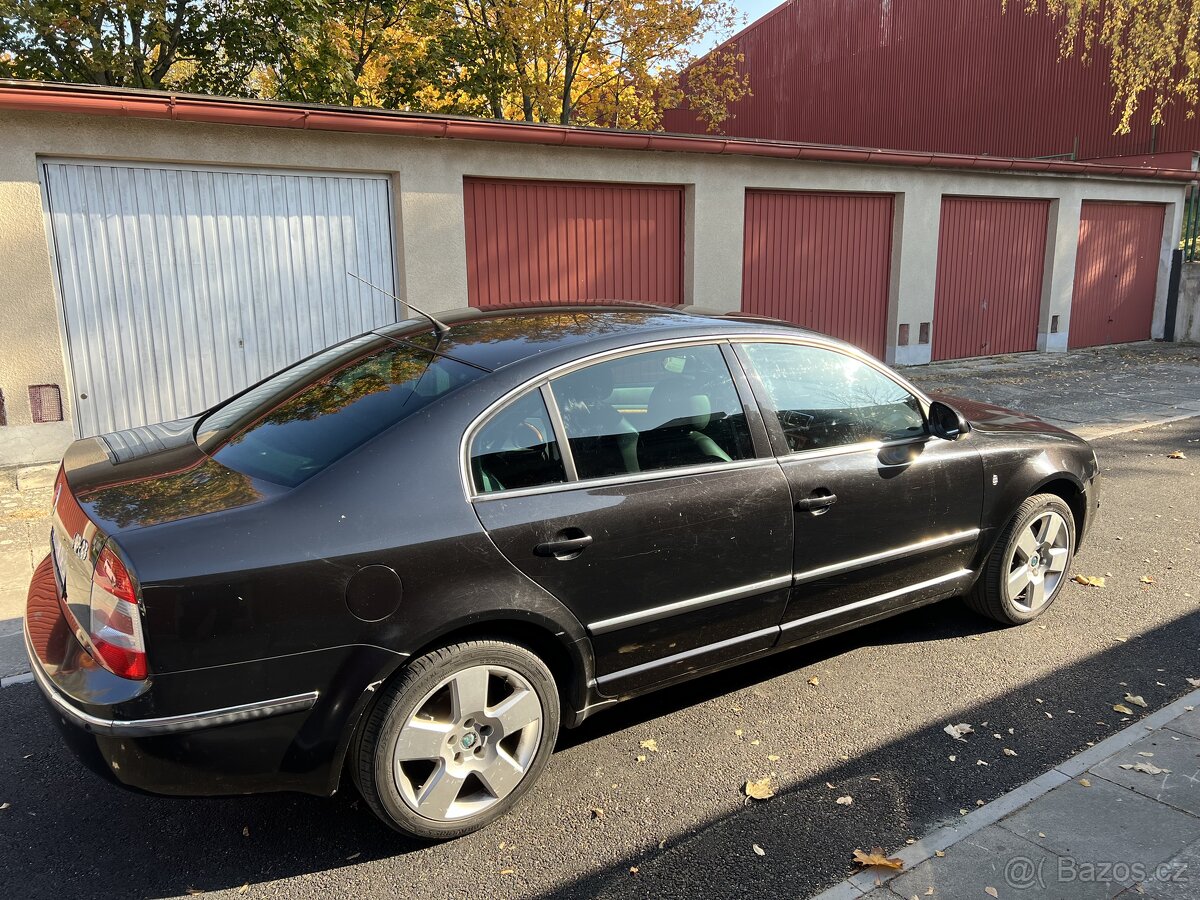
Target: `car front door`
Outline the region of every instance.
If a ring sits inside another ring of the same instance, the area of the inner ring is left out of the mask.
[[[884,369],[865,358],[824,345],[789,342],[746,342],[736,345],[760,400],[795,506],[794,589],[783,617],[783,642],[799,641],[916,603],[955,593],[969,582],[969,569],[978,543],[982,501],[982,461],[969,436],[952,442],[930,436],[922,401]]]
[[[590,631],[599,686],[605,694],[620,694],[774,646],[791,583],[792,515],[789,486],[773,455],[747,383],[725,345],[709,342],[619,354],[567,372],[531,389],[484,420],[468,437],[474,505],[481,522],[507,560],[565,604]]]

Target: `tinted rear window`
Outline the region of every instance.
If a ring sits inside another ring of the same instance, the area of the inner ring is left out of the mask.
[[[367,334],[330,349],[285,370],[214,411],[199,423],[198,436],[199,445],[225,467],[278,484],[295,486],[435,400],[480,377],[485,372],[409,344],[399,344]]]

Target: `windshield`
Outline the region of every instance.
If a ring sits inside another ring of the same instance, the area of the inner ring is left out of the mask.
[[[286,369],[212,412],[200,422],[197,432],[198,446],[227,468],[285,486],[296,486],[398,422],[436,400],[486,373],[411,344],[401,344],[370,334],[347,341]]]

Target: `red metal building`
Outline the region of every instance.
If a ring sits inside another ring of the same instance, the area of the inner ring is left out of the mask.
[[[729,41],[746,57],[741,70],[749,75],[753,95],[733,104],[722,130],[730,136],[916,150],[1027,157],[1070,155],[1085,159],[1187,152],[1200,149],[1200,117],[1188,120],[1182,108],[1170,109],[1167,125],[1152,127],[1148,109],[1138,110],[1128,135],[1116,135],[1107,55],[1099,51],[1089,66],[1075,59],[1059,60],[1059,22],[1044,15],[1026,15],[1024,0],[984,0],[788,0]],[[701,134],[705,128],[685,106],[667,113],[665,130]],[[1191,168],[1189,155],[1172,162],[1172,167]]]

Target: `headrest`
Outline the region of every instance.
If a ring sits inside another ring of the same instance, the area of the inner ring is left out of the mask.
[[[660,382],[652,391],[648,400],[646,418],[648,425],[644,430],[651,430],[665,426],[703,430],[709,425],[712,410],[710,398],[691,379],[684,376],[675,376]]]

